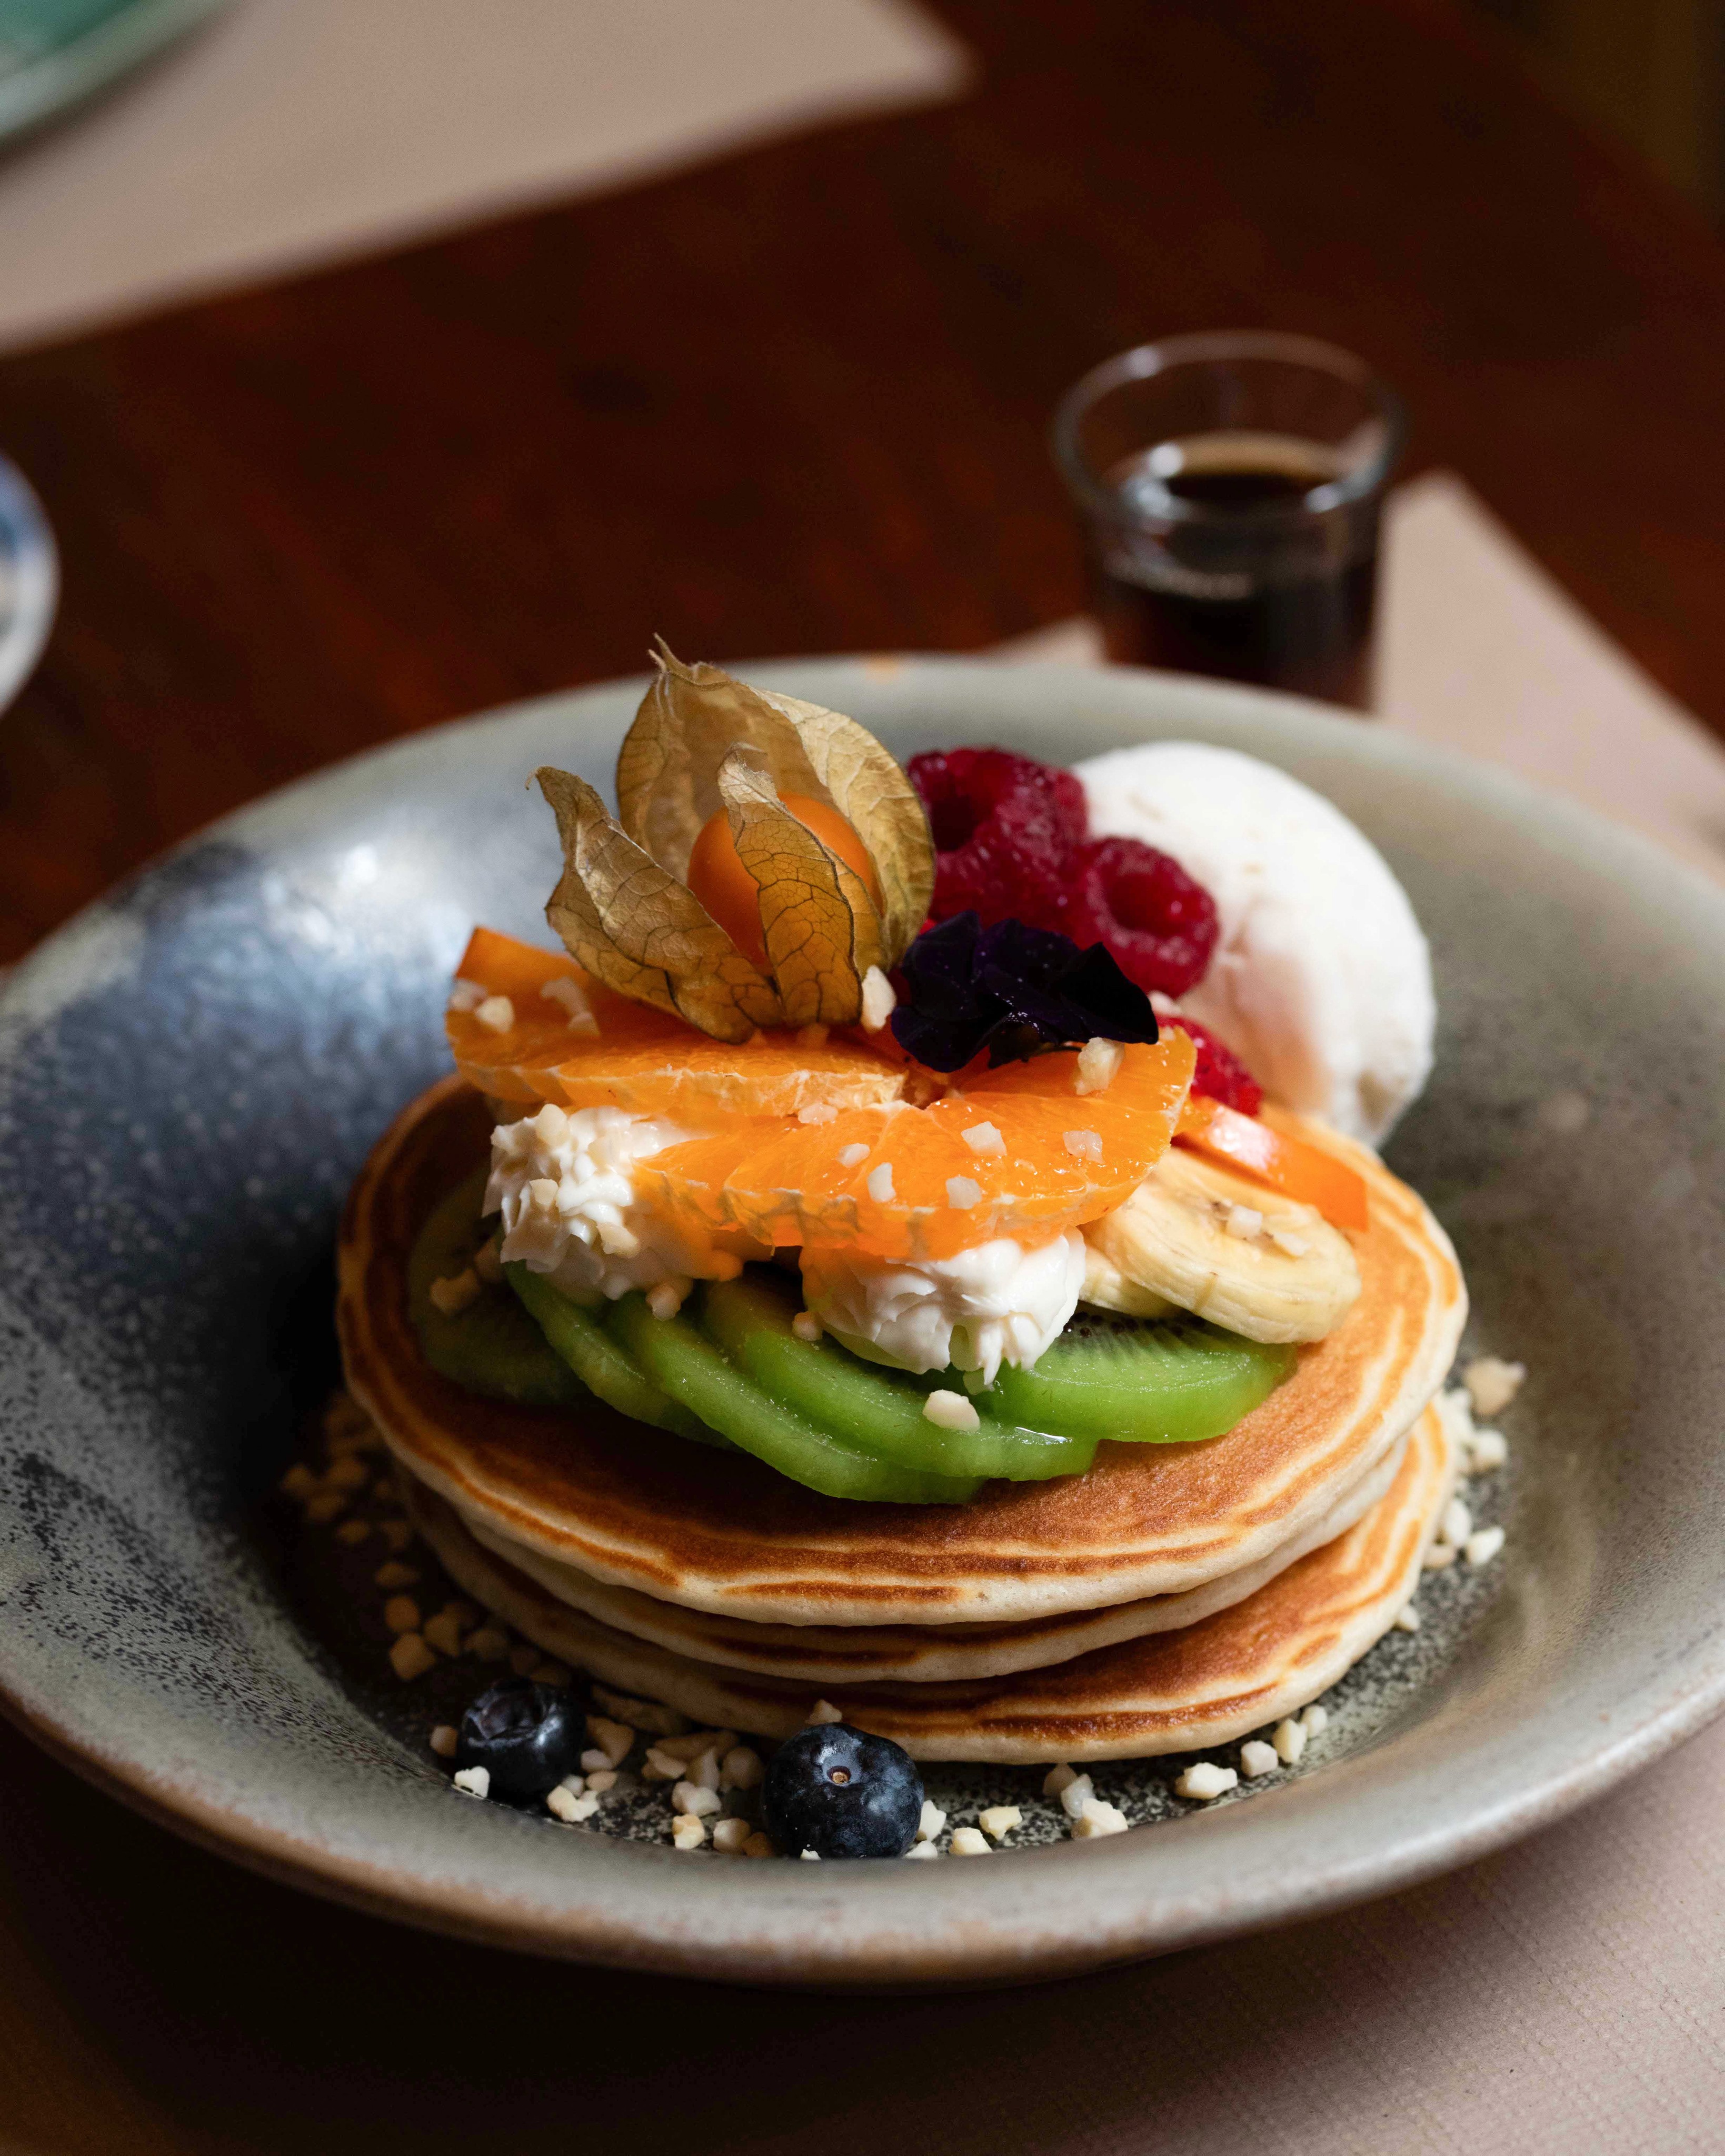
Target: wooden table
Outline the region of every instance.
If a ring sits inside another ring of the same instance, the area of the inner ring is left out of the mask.
[[[265,788],[373,742],[500,701],[637,667],[655,629],[691,656],[988,644],[1077,609],[1080,569],[1043,434],[1055,393],[1095,358],[1148,334],[1230,322],[1305,329],[1365,352],[1406,391],[1417,420],[1414,459],[1456,467],[1665,685],[1725,732],[1725,436],[1717,377],[1725,340],[1725,252],[1690,212],[1540,101],[1502,49],[1425,0],[937,0],[983,64],[982,88],[961,105],[819,133],[657,184],[0,362],[0,440],[41,489],[65,551],[65,613],[44,668],[0,726],[0,962],[162,845]],[[1581,2049],[1599,1897],[1684,1899],[1682,1876],[1642,1876],[1657,1824],[1725,1772],[1720,1731],[1541,1843],[1357,1914],[1053,1992],[946,2002],[780,2000],[547,1967],[418,1937],[256,1881],[121,1812],[0,1729],[0,2151],[472,2148],[1322,2148],[1335,2073],[1384,2090],[1373,2148],[1436,2147],[1373,2046],[1386,2018],[1457,2071],[1505,2030],[1526,2046],[1522,2087],[1561,2140],[1563,2076],[1548,2076],[1534,2008],[1569,2000]],[[1675,2084],[1675,2014],[1657,1999],[1620,2033]]]
[[[42,672],[0,727],[0,963],[158,848],[266,788],[384,737],[512,697],[639,667],[655,629],[690,656],[990,644],[1079,608],[1080,568],[1044,434],[1056,393],[1096,358],[1150,334],[1234,322],[1309,330],[1365,353],[1406,391],[1417,422],[1412,459],[1458,468],[1609,629],[1677,696],[1725,731],[1725,459],[1717,357],[1725,347],[1725,249],[1675,198],[1542,102],[1504,47],[1428,0],[938,0],[983,66],[978,94],[954,106],[815,133],[661,182],[0,362],[0,441],[39,486],[65,550],[65,611]]]

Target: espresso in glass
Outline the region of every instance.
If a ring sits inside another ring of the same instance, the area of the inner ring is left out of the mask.
[[[1359,708],[1368,706],[1380,507],[1384,482],[1401,437],[1399,406],[1357,360],[1307,340],[1243,333],[1175,340],[1124,355],[1086,377],[1064,402],[1056,423],[1056,451],[1081,507],[1108,654],[1113,660],[1270,685]]]

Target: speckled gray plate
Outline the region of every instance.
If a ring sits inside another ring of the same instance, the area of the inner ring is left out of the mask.
[[[1527,1359],[1532,1376],[1509,1416],[1517,1479],[1481,1501],[1506,1517],[1510,1545],[1489,1572],[1433,1578],[1420,1635],[1392,1634],[1337,1693],[1335,1721],[1300,1774],[1193,1816],[1169,1798],[1168,1762],[1121,1772],[1111,1785],[1142,1830],[966,1861],[841,1867],[747,1863],[557,1827],[452,1795],[396,1693],[354,1682],[302,1615],[256,1526],[258,1496],[281,1471],[298,1408],[329,1378],[327,1250],[341,1193],[381,1124],[440,1068],[443,984],[474,919],[532,937],[557,865],[550,819],[522,783],[536,762],[557,760],[603,785],[640,685],[601,687],[423,736],[295,788],[218,826],[78,919],[13,977],[0,1010],[0,1692],[24,1727],[116,1793],[247,1862],[342,1898],[434,1927],[582,1958],[758,1981],[860,1984],[1024,1979],[1125,1959],[1318,1911],[1453,1866],[1562,1814],[1701,1726],[1725,1697],[1725,898],[1640,843],[1508,779],[1291,701],[1145,675],[840,660],[747,667],[750,676],[855,713],[902,754],[929,743],[991,739],[1064,760],[1150,735],[1195,735],[1271,758],[1333,797],[1389,854],[1435,942],[1443,1018],[1437,1077],[1390,1149],[1455,1235],[1476,1298],[1475,1345]],[[1007,1771],[964,1769],[932,1789],[957,1804],[1033,1786]]]

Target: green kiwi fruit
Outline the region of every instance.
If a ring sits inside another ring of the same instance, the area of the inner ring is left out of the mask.
[[[1030,1371],[1004,1367],[987,1398],[993,1413],[1043,1428],[1125,1442],[1187,1442],[1209,1439],[1231,1430],[1293,1371],[1297,1357],[1292,1346],[1255,1342],[1189,1316],[1147,1321],[1081,1308]]]

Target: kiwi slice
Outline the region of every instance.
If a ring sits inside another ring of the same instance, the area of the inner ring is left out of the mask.
[[[601,1322],[601,1313],[578,1304],[546,1277],[516,1261],[504,1265],[505,1277],[555,1353],[591,1394],[632,1419],[699,1440],[714,1437],[690,1410],[669,1396],[645,1374],[639,1363]]]
[[[613,1304],[605,1315],[605,1329],[673,1399],[706,1423],[783,1475],[829,1496],[856,1500],[915,1503],[960,1503],[973,1496],[980,1480],[920,1471],[850,1445],[763,1391],[702,1332],[683,1317],[655,1318],[639,1293]]]
[[[996,1413],[1045,1428],[1127,1442],[1188,1442],[1215,1437],[1232,1429],[1292,1371],[1297,1357],[1292,1346],[1255,1342],[1191,1317],[1147,1321],[1081,1309],[1030,1371],[1004,1367],[989,1395]]]
[[[466,1270],[484,1239],[480,1212],[487,1174],[483,1168],[456,1187],[434,1209],[416,1240],[408,1264],[408,1312],[426,1360],[439,1373],[472,1393],[532,1407],[576,1407],[588,1397],[586,1389],[552,1350],[526,1312],[502,1285],[487,1285],[467,1308],[451,1317],[438,1310],[429,1293],[433,1282]]]
[[[760,1389],[841,1440],[905,1466],[935,1473],[1033,1481],[1084,1472],[1094,1456],[1096,1440],[1017,1428],[984,1412],[977,1431],[951,1430],[929,1421],[924,1411],[928,1393],[937,1383],[869,1364],[830,1341],[803,1342],[791,1328],[801,1301],[764,1275],[747,1273],[736,1281],[709,1284],[703,1291],[697,1319],[701,1328]]]

